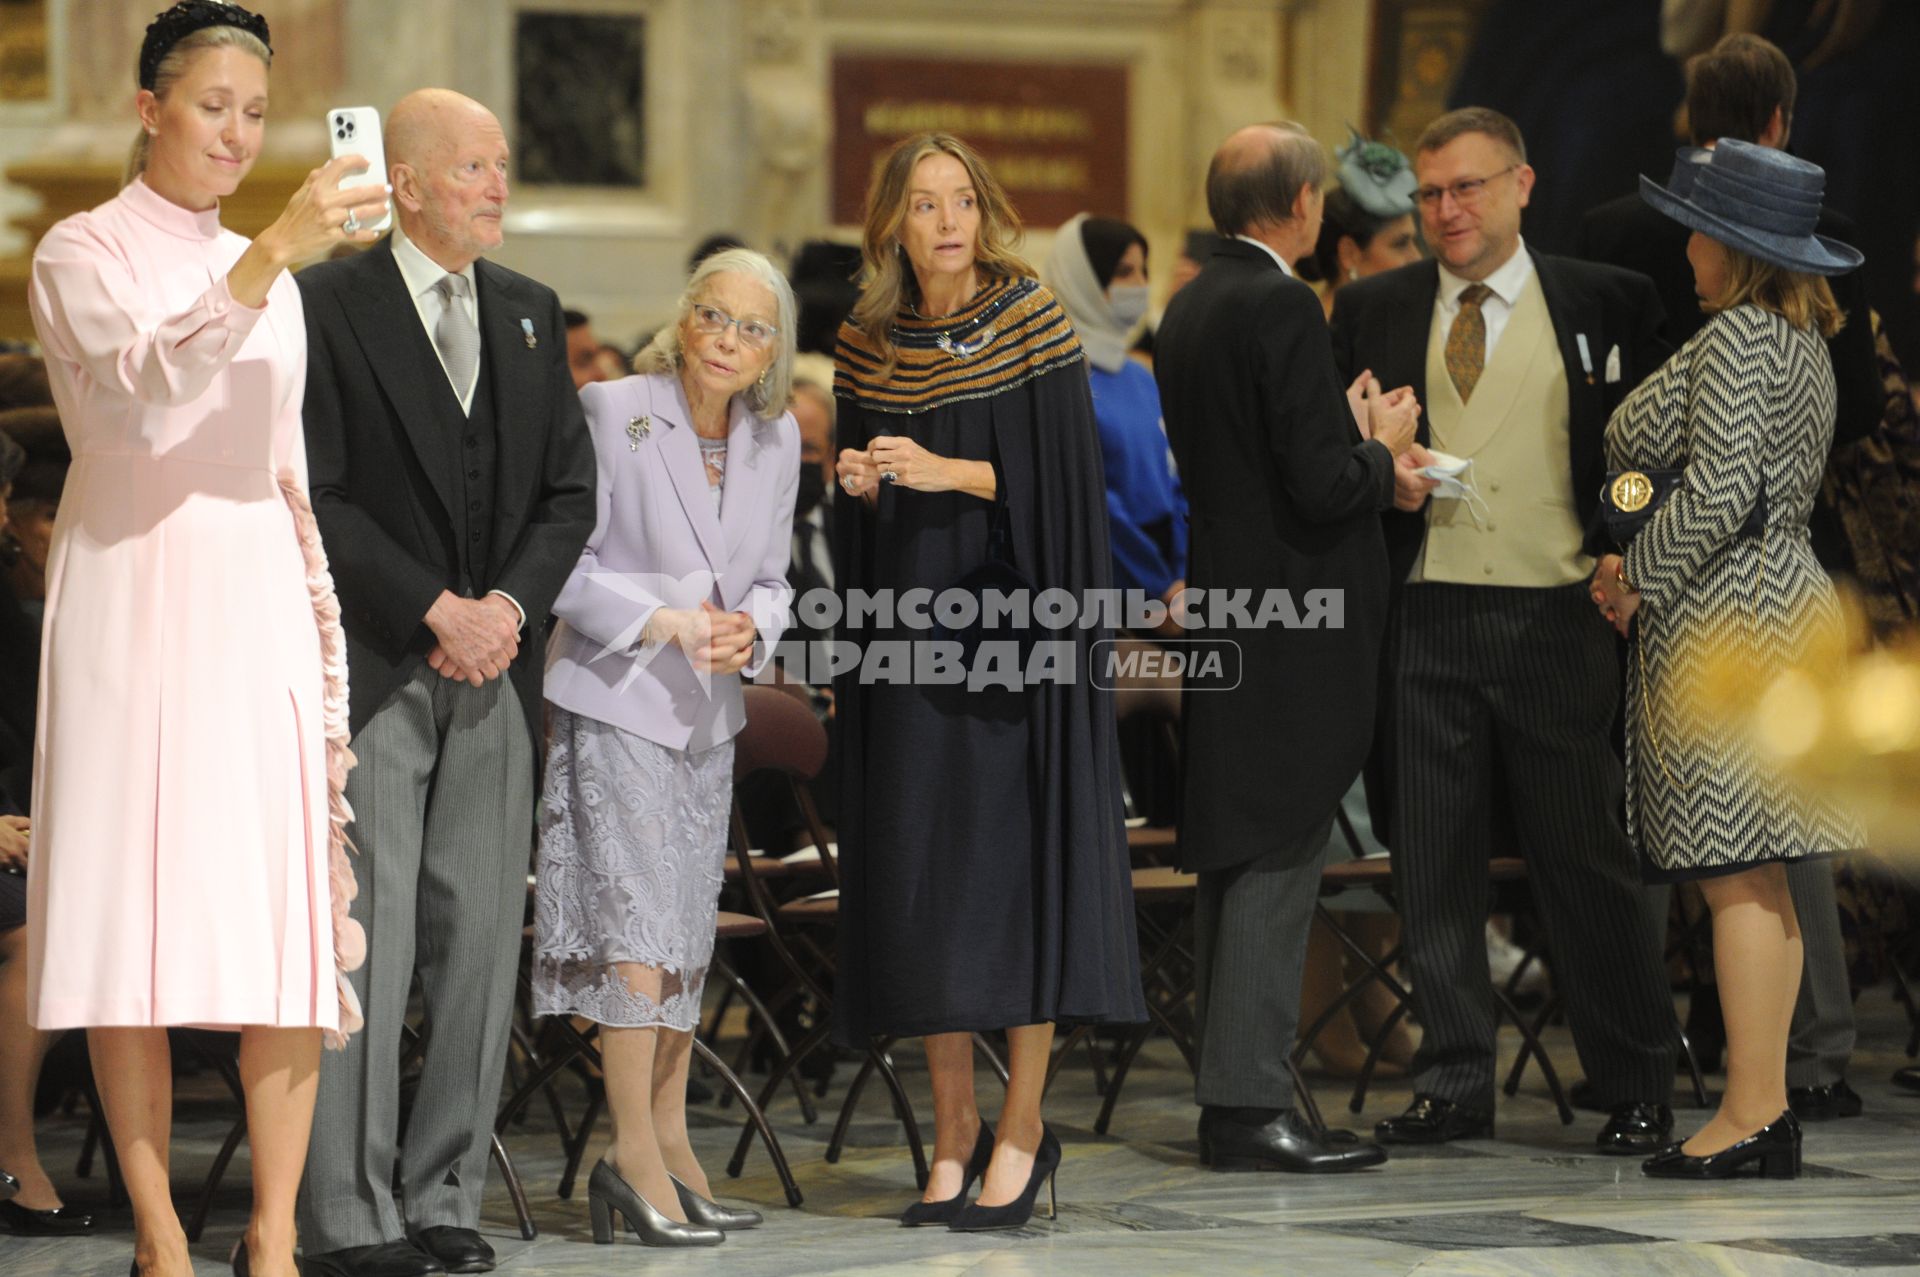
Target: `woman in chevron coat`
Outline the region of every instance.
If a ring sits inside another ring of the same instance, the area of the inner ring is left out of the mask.
[[[1672,1178],[1721,1178],[1751,1166],[1768,1176],[1792,1177],[1800,1166],[1800,1131],[1784,1093],[1788,1030],[1801,973],[1802,943],[1783,867],[1786,861],[1859,847],[1860,831],[1834,807],[1794,793],[1758,766],[1748,743],[1697,708],[1706,662],[1733,664],[1762,684],[1767,670],[1795,660],[1814,631],[1838,620],[1834,590],[1810,548],[1807,523],[1819,488],[1836,418],[1834,377],[1823,339],[1845,322],[1824,279],[1859,265],[1858,252],[1813,234],[1825,178],[1820,167],[1773,150],[1724,139],[1715,150],[1683,150],[1667,188],[1643,178],[1643,198],[1694,231],[1687,250],[1709,323],[1623,402],[1606,429],[1610,471],[1680,470],[1684,478],[1618,554],[1601,559],[1592,594],[1605,615],[1631,637],[1627,684],[1627,824],[1652,881],[1697,880],[1710,908],[1728,1047],[1728,1084],[1718,1112],[1699,1132],[1645,1162],[1646,1174]],[[1609,504],[1631,505],[1617,486]]]

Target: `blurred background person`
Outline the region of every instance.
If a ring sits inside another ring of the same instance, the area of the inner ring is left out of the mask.
[[[765,257],[747,250],[725,249],[703,258],[692,272],[676,320],[641,355],[638,374],[586,392],[584,403],[598,461],[596,527],[552,609],[560,621],[544,687],[551,718],[535,896],[534,1015],[580,1015],[598,1024],[613,1139],[589,1180],[589,1203],[595,1241],[612,1242],[615,1213],[646,1245],[718,1245],[726,1231],[760,1224],[759,1213],[718,1206],[688,1139],[685,1104],[691,1045],[713,949],[733,790],[733,738],[746,723],[741,684],[768,661],[786,625],[792,591],[785,579],[799,466],[799,435],[789,411],[796,306],[786,281]]]
[[[61,497],[72,460],[70,448],[57,411],[51,406],[0,411],[0,430],[20,446],[24,454],[23,466],[15,479],[10,518],[0,542],[0,565],[6,585],[17,604],[37,626],[44,612],[48,559]]]
[[[566,326],[567,356],[569,369],[576,389],[583,389],[587,384],[616,378],[608,377],[608,370],[600,358],[601,344],[594,335],[590,319],[585,313],[571,309],[563,309],[563,320]]]
[[[1769,148],[1724,138],[1715,149],[1683,153],[1667,186],[1644,182],[1648,203],[1693,230],[1687,251],[1710,322],[1616,409],[1607,427],[1607,465],[1615,471],[1683,467],[1685,477],[1618,554],[1603,556],[1593,579],[1594,602],[1633,644],[1627,667],[1627,822],[1651,881],[1697,881],[1712,913],[1716,967],[1727,1048],[1727,1086],[1717,1111],[1701,1129],[1642,1164],[1651,1177],[1721,1179],[1751,1165],[1770,1178],[1799,1174],[1802,1133],[1787,1098],[1788,1031],[1801,985],[1803,942],[1784,862],[1862,847],[1860,828],[1825,800],[1797,795],[1757,767],[1752,750],[1701,718],[1696,699],[1706,660],[1737,655],[1743,677],[1765,681],[1773,670],[1798,660],[1815,632],[1840,624],[1835,593],[1808,544],[1806,528],[1830,446],[1836,405],[1833,363],[1820,339],[1834,335],[1843,319],[1823,278],[1857,268],[1861,253],[1815,234],[1824,178],[1819,167]]]
[[[192,1260],[170,1193],[171,1066],[167,1025],[240,1025],[239,1065],[252,1150],[253,1210],[235,1265],[269,1277],[295,1273],[294,1204],[310,1133],[323,1030],[338,1036],[357,1027],[358,1007],[340,972],[364,959],[364,938],[345,912],[354,884],[341,833],[345,739],[333,728],[347,692],[337,673],[342,637],[310,506],[301,416],[307,358],[301,302],[288,267],[321,255],[388,211],[383,186],[339,187],[364,161],[341,159],[313,171],[274,221],[251,241],[221,228],[218,205],[245,179],[262,147],[271,54],[267,21],[237,6],[181,3],[155,17],[140,48],[137,136],[124,189],[110,202],[57,223],[36,248],[29,302],[62,420],[79,454],[49,559],[31,869],[29,1018],[42,1030],[88,1026],[92,1065],[134,1216],[136,1269],[147,1274],[190,1274]]]
[[[1313,253],[1298,264],[1301,279],[1324,284],[1320,299],[1330,317],[1340,285],[1419,260],[1422,255],[1413,197],[1416,181],[1406,156],[1388,144],[1368,141],[1355,133],[1347,146],[1336,153],[1338,184],[1326,194],[1320,233]]]
[[[40,357],[17,351],[0,352],[0,413],[15,408],[52,406],[53,399],[44,361]]]
[[[35,1139],[33,1105],[40,1068],[54,1035],[36,1030],[28,1020],[27,905],[26,878],[31,827],[26,811],[33,735],[34,689],[39,663],[39,623],[21,613],[4,585],[0,585],[0,792],[0,1232],[21,1236],[75,1235],[92,1229],[92,1216],[68,1210],[41,1163]],[[29,457],[5,429],[0,429],[0,535],[9,531],[10,494]]]
[[[1159,394],[1150,370],[1128,356],[1128,338],[1145,317],[1149,298],[1147,243],[1140,231],[1123,221],[1078,214],[1059,228],[1041,275],[1066,312],[1085,352],[1104,471],[1114,587],[1171,603],[1185,586],[1187,550],[1187,508],[1161,418]],[[1162,636],[1178,637],[1180,626],[1171,617],[1161,629]]]
[[[839,835],[843,876],[833,1035],[842,1046],[864,1046],[876,1036],[923,1036],[933,1085],[935,1144],[931,1178],[902,1223],[979,1230],[1022,1226],[1060,1164],[1061,1142],[1042,1122],[1041,1103],[1056,1023],[1139,1023],[1144,1017],[1111,694],[1083,679],[1014,687],[862,682],[856,670],[837,680],[835,721],[843,775]],[[988,167],[965,142],[939,132],[906,138],[889,152],[871,183],[864,216],[865,287],[838,344],[839,440],[835,583],[845,591],[965,588],[987,566],[1026,578],[1032,591],[1106,589],[1111,581],[1099,446],[1081,348],[1059,304],[1012,248],[1020,221]],[[982,1123],[975,1098],[972,1032],[1006,1030],[1010,1079],[997,1128]],[[1104,630],[1057,631],[1081,669]],[[894,636],[847,621],[840,636],[860,641]]]

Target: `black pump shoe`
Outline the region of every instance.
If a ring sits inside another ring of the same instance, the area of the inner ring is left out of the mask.
[[[917,1227],[953,1223],[966,1206],[967,1195],[972,1185],[984,1176],[993,1151],[994,1139],[992,1128],[982,1121],[959,1193],[951,1198],[933,1202],[917,1202],[909,1206],[900,1218],[903,1227]]]
[[[93,1216],[64,1207],[36,1211],[12,1201],[0,1201],[0,1234],[20,1236],[73,1236],[91,1231],[94,1226]]]
[[[1643,1163],[1643,1174],[1657,1178],[1703,1180],[1729,1178],[1753,1164],[1762,1178],[1796,1179],[1801,1169],[1802,1136],[1798,1121],[1789,1109],[1761,1130],[1719,1152],[1702,1156],[1685,1154],[1682,1143],[1673,1145]]]
[[[1057,1218],[1057,1196],[1055,1181],[1062,1156],[1061,1144],[1050,1129],[1043,1127],[1043,1138],[1037,1151],[1028,1182],[1021,1195],[1011,1202],[990,1208],[976,1203],[965,1207],[949,1226],[952,1231],[967,1232],[1015,1229],[1028,1223],[1032,1217],[1042,1181],[1048,1185],[1050,1200],[1049,1219]]]

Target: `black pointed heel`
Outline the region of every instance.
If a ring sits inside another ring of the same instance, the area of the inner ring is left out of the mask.
[[[1043,1128],[1043,1137],[1027,1184],[1021,1195],[1013,1201],[1000,1206],[990,1207],[974,1204],[967,1206],[949,1226],[952,1231],[970,1232],[1014,1229],[1026,1225],[1032,1218],[1041,1184],[1047,1183],[1050,1201],[1049,1219],[1057,1218],[1057,1193],[1055,1182],[1062,1155],[1061,1144],[1049,1128]]]
[[[1802,1132],[1797,1119],[1789,1109],[1773,1122],[1754,1134],[1716,1153],[1700,1156],[1686,1154],[1678,1142],[1642,1163],[1643,1175],[1655,1178],[1703,1180],[1730,1178],[1752,1165],[1762,1178],[1791,1179],[1799,1176],[1802,1166]]]
[[[965,1208],[967,1195],[972,1185],[983,1177],[992,1155],[994,1140],[993,1128],[982,1121],[973,1150],[969,1158],[961,1188],[954,1197],[934,1202],[917,1202],[909,1206],[900,1217],[902,1226],[911,1227],[951,1224]]]
[[[613,1219],[617,1214],[644,1245],[681,1247],[718,1245],[725,1240],[725,1233],[718,1229],[671,1220],[651,1205],[602,1158],[591,1172],[589,1183],[589,1204],[593,1239],[596,1244],[611,1244],[615,1239]]]

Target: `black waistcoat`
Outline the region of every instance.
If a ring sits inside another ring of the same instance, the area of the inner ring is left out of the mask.
[[[459,442],[451,452],[454,468],[448,490],[456,496],[452,513],[457,555],[458,593],[475,598],[489,587],[496,483],[497,431],[490,363],[483,345],[471,407],[464,415],[450,384],[443,376],[439,381],[440,393],[434,394],[437,427]]]

